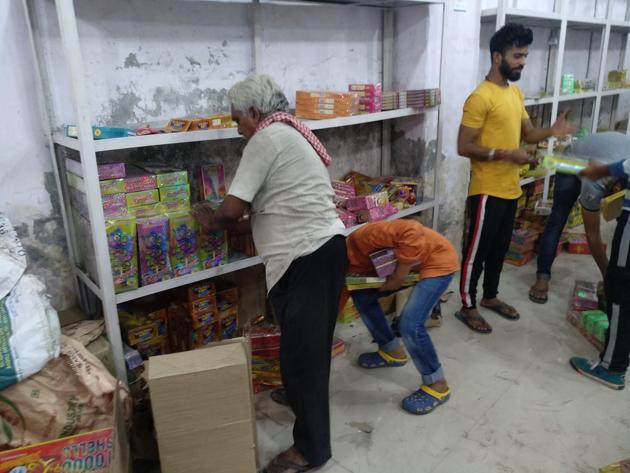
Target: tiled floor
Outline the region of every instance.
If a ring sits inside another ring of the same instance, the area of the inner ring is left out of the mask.
[[[419,385],[419,377],[411,363],[401,368],[366,371],[355,365],[356,356],[371,348],[370,338],[361,322],[338,327],[337,332],[347,342],[347,352],[334,360],[331,384],[331,413],[334,458],[320,471],[324,473],[535,473],[589,473],[606,464],[630,456],[630,390],[614,391],[576,374],[567,362],[572,355],[596,356],[596,351],[564,319],[574,279],[598,280],[598,272],[590,256],[561,254],[554,267],[552,291],[547,305],[535,305],[527,300],[527,290],[534,278],[535,261],[522,268],[505,265],[500,297],[516,305],[522,316],[520,321],[510,322],[488,313],[488,319],[495,327],[491,335],[475,334],[451,315],[460,306],[456,295],[443,307],[444,324],[431,332],[453,393],[450,401],[428,416],[417,417],[405,413],[399,406],[400,400]],[[264,392],[257,396],[259,451],[262,464],[291,444],[292,417],[289,411],[274,404]]]

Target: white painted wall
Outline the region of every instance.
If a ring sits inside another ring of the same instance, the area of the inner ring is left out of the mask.
[[[0,212],[6,214],[18,231],[28,255],[29,270],[45,280],[56,307],[62,309],[72,303],[71,286],[63,230],[58,208],[54,206],[49,191],[53,191],[52,199],[56,198],[50,154],[47,145],[47,136],[42,121],[36,92],[39,85],[36,81],[26,24],[21,2],[15,1],[0,2],[0,37],[2,37],[3,59],[0,63],[0,100],[3,112],[0,116],[0,141],[2,148],[0,155]]]

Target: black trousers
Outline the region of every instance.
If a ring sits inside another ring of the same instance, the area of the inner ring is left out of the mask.
[[[333,334],[336,322],[341,291],[345,283],[347,261],[345,237],[335,236],[313,253],[295,260],[280,280],[270,291],[270,301],[282,333],[280,356],[281,373],[288,400],[296,418],[293,431],[294,445],[311,466],[319,466],[326,462],[331,456],[329,401],[329,380]]]
[[[487,195],[475,195],[467,198],[467,236],[463,253],[463,259],[460,284],[460,292],[463,306],[467,308],[476,308],[477,286],[481,273],[485,271],[483,285],[483,297],[489,299],[496,297],[498,293],[498,288],[504,259],[509,247],[513,230],[517,204],[517,199],[504,199]]]
[[[605,279],[605,287],[607,299],[607,313],[610,324],[605,347],[601,355],[601,365],[610,371],[617,372],[626,372],[629,366],[630,348],[630,224],[629,211],[624,210],[618,221],[613,240],[610,260]]]

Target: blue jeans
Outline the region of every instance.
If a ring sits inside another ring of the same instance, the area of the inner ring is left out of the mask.
[[[422,377],[423,384],[431,384],[445,379],[444,373],[431,339],[425,326],[425,322],[432,310],[448,287],[454,275],[450,275],[423,279],[417,283],[413,289],[400,317],[399,326],[402,338],[409,354]],[[400,347],[400,342],[395,336],[378,302],[378,298],[384,295],[376,289],[367,289],[351,292],[353,301],[370,333],[381,350],[389,352]]]
[[[537,263],[537,277],[548,281],[551,277],[551,268],[555,259],[558,244],[569,215],[579,196],[581,191],[581,181],[577,176],[558,172],[555,176],[555,185],[552,211],[546,223],[545,228],[539,243]]]

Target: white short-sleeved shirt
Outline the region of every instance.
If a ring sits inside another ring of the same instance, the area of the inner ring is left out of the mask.
[[[344,232],[344,226],[337,214],[333,200],[333,192],[328,171],[319,156],[305,138],[291,126],[281,123],[274,123],[256,133],[247,144],[228,194],[251,203],[251,222],[254,242],[266,268],[267,289],[271,290],[295,259],[313,253],[333,236]]]

